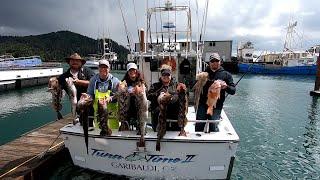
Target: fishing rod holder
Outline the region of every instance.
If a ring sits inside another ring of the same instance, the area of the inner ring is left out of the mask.
[[[204,129],[204,131],[202,132],[207,133],[211,132],[209,130],[209,124],[219,124],[222,120],[222,118],[218,119],[220,120],[208,120],[210,119],[206,120],[188,120],[188,122],[202,123],[206,123]],[[171,119],[167,119],[167,122],[178,122],[178,120]]]

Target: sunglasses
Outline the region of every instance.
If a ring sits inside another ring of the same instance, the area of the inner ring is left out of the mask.
[[[105,65],[99,65],[99,68],[105,69],[109,69],[109,67]]]
[[[170,76],[170,74],[168,73],[163,73],[162,76]]]
[[[217,62],[218,62],[221,60],[213,59],[209,61],[212,63]]]

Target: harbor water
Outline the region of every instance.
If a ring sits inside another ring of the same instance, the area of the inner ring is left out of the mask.
[[[246,75],[240,82],[237,87],[236,95],[227,97],[224,108],[229,118],[240,137],[240,141],[237,152],[231,179],[320,179],[320,99],[309,96],[309,91],[313,90],[315,77],[311,76],[278,76]],[[42,86],[0,93],[0,144],[3,144],[16,138],[22,134],[56,119],[56,115],[50,106],[51,100],[51,96],[46,86]],[[67,160],[61,163],[59,167],[49,172],[50,179],[103,179],[106,175],[77,167],[73,166],[71,160]],[[70,105],[67,97],[63,97],[63,109],[62,113],[65,115],[70,112]],[[242,75],[233,75],[235,83]],[[114,73],[115,76],[122,78],[124,73]]]

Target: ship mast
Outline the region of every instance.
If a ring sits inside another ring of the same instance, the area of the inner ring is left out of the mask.
[[[289,23],[289,24],[286,29],[287,29],[286,37],[285,39],[283,52],[284,50],[284,52],[288,51],[292,51],[294,41],[294,37],[293,36],[295,32],[294,28],[297,26],[297,21],[293,22],[294,23],[290,22]]]

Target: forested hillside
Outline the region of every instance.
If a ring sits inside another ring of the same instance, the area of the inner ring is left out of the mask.
[[[46,34],[26,36],[0,36],[0,55],[8,53],[13,55],[14,57],[29,56],[37,55],[41,56],[44,61],[62,61],[72,53],[77,52],[83,57],[89,54],[95,54],[100,53],[98,40],[93,39],[79,34],[68,31],[59,31]],[[111,40],[111,44],[112,50],[118,54],[118,59],[123,62],[127,57],[129,50],[115,42]]]

